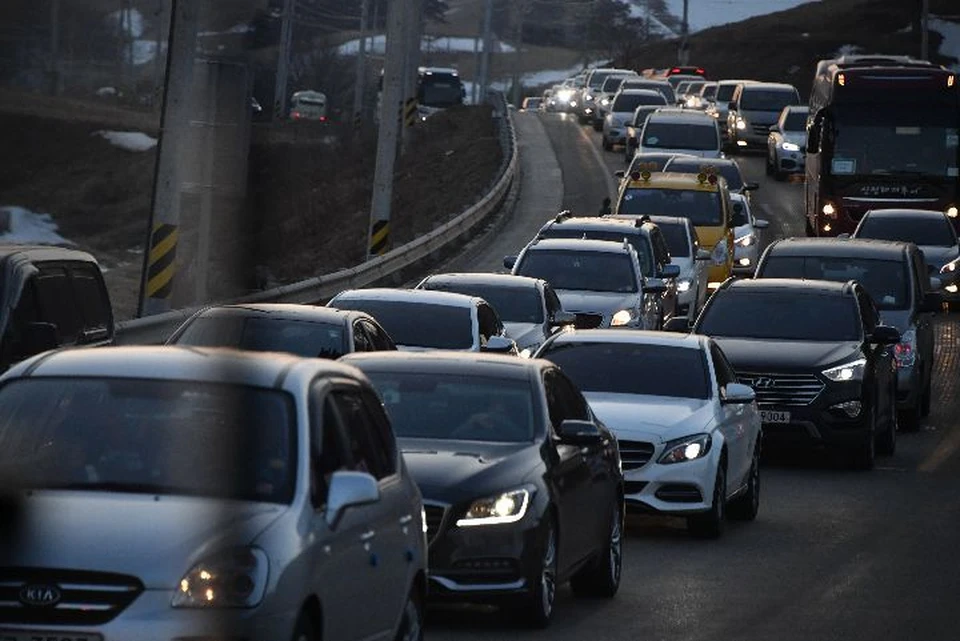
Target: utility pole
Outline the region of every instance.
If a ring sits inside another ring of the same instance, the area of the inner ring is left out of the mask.
[[[367,26],[370,0],[361,0],[360,37],[356,65],[356,72],[353,107],[353,124],[356,131],[359,132],[362,124],[362,117],[364,93],[366,76],[366,43],[368,31]]]
[[[163,44],[164,38],[164,10],[165,0],[157,0],[157,7],[155,17],[155,29],[156,33],[155,38],[154,65],[154,80],[153,105],[159,104],[159,99],[161,95],[163,82],[164,68]]]
[[[645,9],[644,32],[644,41],[645,43],[649,42],[650,38],[651,13],[650,10],[650,0],[645,0]]]
[[[49,70],[50,88],[51,94],[56,97],[60,92],[60,16],[61,0],[51,0],[50,29],[50,66]]]
[[[287,89],[290,59],[292,48],[293,32],[295,17],[295,0],[284,0],[280,41],[278,55],[278,59],[274,97],[274,120],[280,120],[285,118],[287,114]]]
[[[383,83],[379,131],[369,230],[368,258],[373,258],[386,252],[390,243],[390,226],[393,182],[404,88],[405,43],[402,36],[407,33],[406,22],[409,18],[408,9],[411,4],[410,0],[392,0],[388,6]]]
[[[518,108],[520,107],[522,98],[522,89],[520,69],[520,62],[522,58],[523,36],[523,24],[527,9],[526,0],[514,0],[515,20],[514,30],[515,50],[513,57],[513,74],[512,82],[513,88],[511,100],[514,105]]]
[[[929,0],[922,0],[921,9],[921,60],[929,60]]]
[[[689,0],[684,0],[681,39],[680,48],[678,52],[678,63],[685,66],[689,61],[688,41],[689,33],[689,22],[688,18],[689,10]]]
[[[479,78],[480,94],[478,98],[478,102],[483,102],[486,98],[488,87],[490,71],[492,40],[492,30],[493,0],[486,0],[482,37],[482,47]]]
[[[423,10],[424,0],[408,0],[408,16],[406,22],[404,74],[403,87],[403,125],[401,137],[401,152],[406,151],[409,145],[412,129],[415,125],[418,118],[417,99],[418,72],[421,50],[423,23]]]

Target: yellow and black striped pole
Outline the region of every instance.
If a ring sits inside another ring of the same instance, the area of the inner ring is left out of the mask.
[[[388,220],[377,220],[372,223],[370,237],[369,256],[372,257],[383,255],[387,251],[389,244],[390,224]]]
[[[146,277],[145,298],[155,304],[169,308],[169,300],[173,289],[173,285],[176,268],[176,253],[179,234],[178,226],[165,223],[161,223],[154,226],[151,235]]]
[[[404,111],[403,115],[405,127],[413,127],[416,123],[418,111],[418,103],[416,98],[409,98],[404,105]]]

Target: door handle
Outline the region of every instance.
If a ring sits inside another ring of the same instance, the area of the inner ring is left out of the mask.
[[[408,514],[401,517],[400,517],[399,521],[400,525],[407,525],[412,522],[412,515]]]
[[[360,542],[369,542],[374,538],[376,534],[374,530],[370,530],[360,535]]]

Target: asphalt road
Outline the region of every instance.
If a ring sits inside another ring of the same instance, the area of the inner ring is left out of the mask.
[[[762,506],[756,523],[732,523],[721,541],[693,540],[680,520],[630,519],[619,596],[609,601],[579,600],[566,589],[560,590],[553,626],[545,633],[519,629],[497,611],[471,608],[431,612],[427,632],[432,640],[479,640],[548,638],[552,640],[791,641],[956,641],[960,635],[954,612],[960,593],[960,398],[960,330],[955,316],[937,319],[938,344],[932,415],[919,433],[900,435],[896,456],[880,459],[874,472],[848,472],[817,453],[765,461],[762,471]],[[464,257],[462,269],[492,269],[493,256],[516,252],[557,205],[584,212],[593,212],[612,187],[611,172],[622,167],[622,153],[602,153],[598,135],[561,116],[519,114],[521,142],[526,153],[520,201],[513,216],[479,254]],[[772,221],[766,237],[803,234],[802,185],[770,181],[764,174],[762,157],[742,158],[745,174],[762,185],[754,197],[757,216]],[[554,191],[558,166],[563,194]],[[529,136],[546,136],[548,140],[531,140]]]

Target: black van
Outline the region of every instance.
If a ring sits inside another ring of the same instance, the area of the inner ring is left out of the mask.
[[[38,246],[0,246],[0,371],[21,360],[38,353],[63,346],[97,346],[111,344],[114,338],[114,320],[109,297],[100,268],[93,256],[84,252],[65,248]]]

